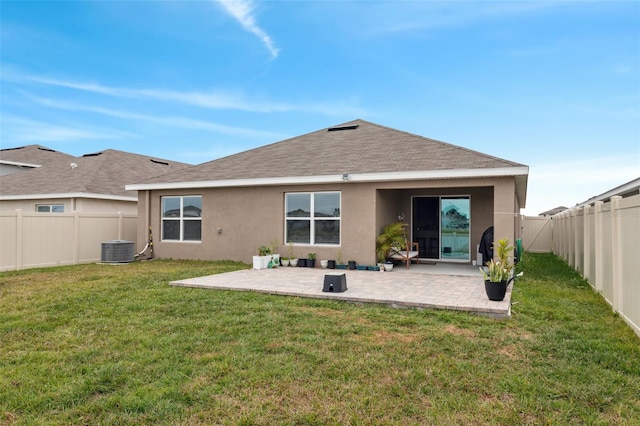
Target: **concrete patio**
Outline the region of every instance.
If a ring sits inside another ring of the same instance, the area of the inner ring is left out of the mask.
[[[504,300],[499,302],[488,300],[484,288],[484,282],[477,267],[468,265],[443,264],[413,265],[408,269],[398,265],[390,272],[335,270],[316,268],[306,268],[284,267],[274,269],[244,270],[171,282],[173,286],[260,292],[269,294],[338,300],[359,303],[372,303],[385,304],[397,307],[425,308],[464,311],[497,318],[509,318],[510,313],[512,284],[508,288]],[[322,292],[325,274],[337,275],[346,274],[347,291],[340,293]]]

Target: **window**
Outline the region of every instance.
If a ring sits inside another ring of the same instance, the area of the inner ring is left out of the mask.
[[[318,245],[322,244],[335,245],[340,245],[340,214],[341,194],[337,192],[319,192],[315,193],[285,193],[286,230],[285,241],[304,244]]]
[[[55,205],[36,205],[36,210],[37,212],[56,213],[64,213],[64,205],[57,205],[53,204]]]
[[[171,241],[201,241],[201,228],[202,196],[197,196],[174,196],[162,197],[162,240]]]

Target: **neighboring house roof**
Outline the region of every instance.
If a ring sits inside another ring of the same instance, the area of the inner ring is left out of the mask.
[[[576,207],[582,207],[588,205],[594,205],[595,202],[600,201],[605,202],[609,202],[612,196],[620,196],[624,198],[635,195],[640,194],[640,177],[639,177],[628,182],[603,193],[599,195],[593,197],[583,202],[576,205]]]
[[[527,166],[450,144],[358,119],[353,121],[338,125],[191,167],[163,176],[151,178],[133,185],[128,185],[127,189],[149,189],[284,184],[322,183],[347,181],[382,181],[489,176],[519,176],[519,195],[523,207],[526,194]]]
[[[0,149],[0,162],[14,163],[18,163],[26,165],[40,166],[60,160],[70,160],[74,158],[74,156],[47,148],[39,145],[30,145],[14,148],[6,148]]]
[[[550,216],[561,212],[568,209],[566,208],[568,207],[560,206],[558,207],[557,207],[541,213],[539,213],[539,216]]]
[[[125,184],[178,170],[190,166],[183,163],[160,159],[156,159],[141,155],[109,149],[104,151],[79,157],[64,154],[48,157],[22,158],[25,162],[38,162],[43,163],[41,167],[0,177],[0,199],[27,199],[34,198],[83,197],[131,200],[135,201],[137,197],[136,191],[125,191]],[[41,156],[42,146],[25,147],[25,152],[7,150],[2,152],[3,159],[7,156],[15,158],[15,154],[22,155],[28,151]]]

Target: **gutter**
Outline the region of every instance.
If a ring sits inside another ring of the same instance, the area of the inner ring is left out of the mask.
[[[182,182],[173,182],[125,185],[125,189],[133,191],[148,190],[174,189],[215,188],[230,187],[259,186],[296,185],[338,183],[359,182],[382,182],[441,179],[517,176],[527,178],[529,171],[528,166],[475,169],[456,169],[421,171],[366,173],[306,176],[277,177],[217,180]]]

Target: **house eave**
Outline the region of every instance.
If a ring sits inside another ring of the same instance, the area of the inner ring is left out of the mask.
[[[297,185],[339,183],[362,182],[387,182],[425,180],[494,177],[525,177],[525,186],[529,170],[528,166],[475,169],[459,169],[416,171],[387,172],[373,173],[356,173],[352,174],[347,171],[343,174],[333,175],[276,177],[261,178],[218,180],[183,182],[152,183],[146,184],[134,184],[126,185],[124,189],[133,191],[152,190],[210,188],[257,186]]]
[[[13,166],[28,168],[37,168],[41,167],[41,165],[29,163],[20,162],[5,160],[0,160],[0,164],[3,164]]]
[[[0,201],[36,200],[39,199],[62,199],[77,198],[98,199],[114,201],[120,201],[137,202],[137,197],[103,194],[85,193],[80,192],[76,193],[68,193],[46,194],[31,194],[9,195],[0,195]]]

